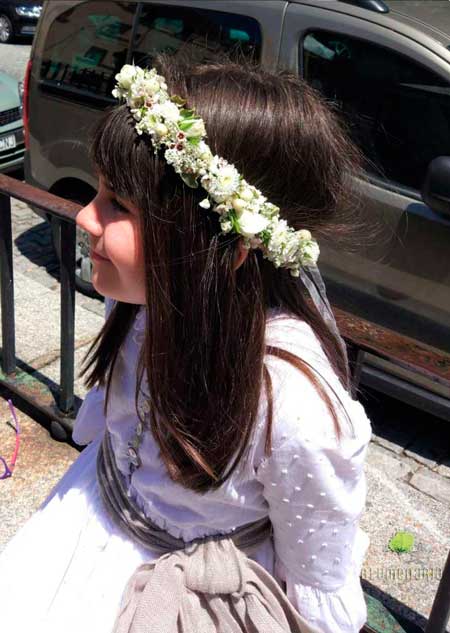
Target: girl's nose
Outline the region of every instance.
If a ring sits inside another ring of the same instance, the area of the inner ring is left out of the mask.
[[[103,230],[101,219],[101,214],[95,197],[91,202],[80,210],[76,217],[76,223],[80,228],[97,237],[101,235]]]

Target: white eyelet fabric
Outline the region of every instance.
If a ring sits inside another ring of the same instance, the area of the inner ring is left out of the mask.
[[[372,427],[361,404],[351,399],[341,386],[309,325],[273,309],[268,314],[266,339],[269,344],[282,346],[307,361],[324,378],[323,386],[336,405],[344,435],[340,444],[337,440],[333,420],[324,402],[306,377],[293,366],[268,354],[265,360],[272,379],[274,403],[271,456],[264,456],[267,404],[264,390],[261,395],[257,425],[246,459],[220,489],[200,495],[170,480],[150,431],[145,431],[139,449],[142,465],[132,473],[127,448],[136,431],[138,420],[134,404],[137,357],[146,324],[146,313],[143,305],[119,355],[114,376],[107,419],[103,415],[103,390],[95,388],[88,393],[78,414],[73,435],[75,442],[88,445],[39,510],[16,535],[0,555],[0,594],[12,609],[0,610],[0,629],[17,624],[18,602],[29,592],[38,597],[30,604],[30,623],[41,622],[46,633],[59,631],[64,615],[70,607],[71,618],[64,631],[82,633],[109,633],[126,583],[137,566],[153,559],[151,554],[129,541],[103,512],[95,481],[95,457],[105,427],[111,432],[118,467],[129,480],[130,494],[156,524],[185,541],[208,535],[230,533],[240,525],[270,516],[275,534],[250,555],[283,585],[288,597],[304,618],[326,633],[358,633],[366,621],[367,612],[359,577],[370,539],[357,524],[367,501],[364,464]],[[47,586],[19,565],[24,556],[28,561],[27,570],[44,565],[50,578]],[[95,629],[84,629],[83,613],[94,611]],[[114,303],[107,299],[106,315]]]

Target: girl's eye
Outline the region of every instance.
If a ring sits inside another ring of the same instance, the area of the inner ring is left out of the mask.
[[[114,198],[112,198],[111,201],[112,201],[112,205],[119,211],[123,213],[128,213],[128,210],[122,205]]]

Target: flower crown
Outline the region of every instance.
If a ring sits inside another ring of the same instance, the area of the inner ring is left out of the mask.
[[[236,232],[242,236],[244,248],[261,248],[264,258],[273,262],[275,266],[289,268],[292,276],[299,277],[301,266],[315,265],[319,255],[319,246],[306,229],[296,231],[279,217],[279,207],[267,201],[260,191],[246,182],[233,165],[213,153],[204,140],[207,136],[203,120],[191,109],[185,108],[186,101],[178,96],[170,96],[164,77],[158,75],[155,69],[146,69],[126,64],[115,77],[117,83],[112,92],[113,96],[125,100],[136,122],[137,134],[149,133],[155,152],[165,146],[164,156],[188,187],[197,188],[200,184],[209,195],[198,204],[204,209],[211,209],[219,214],[222,233]]]

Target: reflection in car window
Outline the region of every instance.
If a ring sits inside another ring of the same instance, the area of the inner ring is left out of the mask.
[[[441,155],[450,155],[450,84],[433,73],[401,55],[366,41],[331,32],[313,31],[304,38],[302,50],[304,77],[328,99],[335,102],[344,115],[354,139],[365,154],[367,171],[385,179],[417,190],[421,189],[427,168],[432,159]]]
[[[258,22],[250,17],[211,10],[165,5],[143,5],[132,57],[136,64],[151,66],[155,55],[162,52],[171,54],[188,53],[190,57],[202,61],[213,60],[224,53],[233,58],[246,57],[256,61],[260,58],[261,42],[261,34]]]
[[[41,85],[55,90],[63,96],[102,98],[114,103],[111,92],[114,86],[114,76],[125,62],[137,3],[93,1],[81,4],[64,12],[56,18],[49,28],[44,47],[40,70]]]

